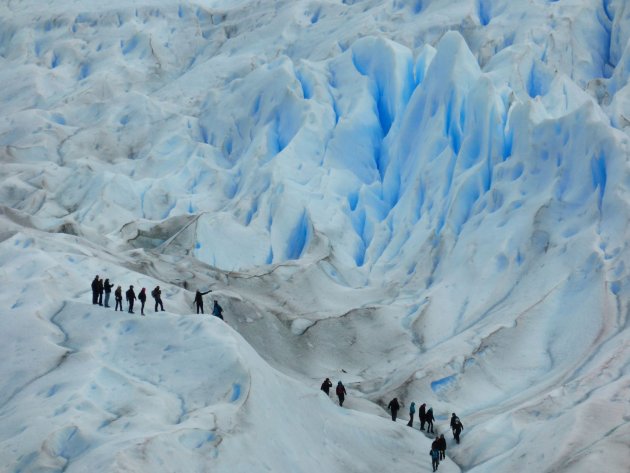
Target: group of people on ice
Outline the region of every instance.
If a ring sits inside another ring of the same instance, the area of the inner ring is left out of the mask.
[[[104,280],[97,274],[91,284],[92,294],[92,304],[110,308],[109,302],[112,290],[114,286],[107,278]],[[138,300],[141,305],[141,315],[145,316],[144,312],[145,304],[147,299],[146,288],[142,288],[136,296],[133,284],[125,291],[125,298],[127,303],[128,313],[134,314],[134,309],[135,301]],[[161,296],[162,290],[157,286],[150,292],[155,302],[155,312],[161,311],[165,311]],[[122,287],[119,285],[114,292],[115,306],[115,311],[123,311],[122,301],[123,299]],[[194,301],[197,309],[197,314],[203,314],[203,295],[207,294],[212,291],[201,292],[197,289]],[[223,320],[223,309],[215,299],[212,314]]]
[[[445,458],[445,453],[447,446],[446,440],[443,433],[438,436],[436,435],[431,447],[429,454],[432,460],[432,465],[434,473],[438,468],[439,462]],[[427,433],[434,433],[434,416],[432,407],[427,408],[424,402],[418,410],[418,417],[420,421],[420,430],[424,430],[425,422],[427,425]],[[459,417],[453,412],[450,421],[450,426],[456,443],[460,444],[460,434],[464,427]],[[396,422],[397,414],[400,408],[400,404],[395,396],[387,406],[391,413],[392,420]],[[413,427],[413,421],[416,410],[415,406],[415,402],[411,402],[409,409],[409,419],[407,426]]]
[[[445,453],[447,446],[446,440],[443,434],[435,437],[429,453],[431,457],[434,473],[438,468],[439,462],[445,458]],[[425,423],[427,433],[434,433],[434,416],[432,406],[427,409],[426,403],[422,403],[418,410],[418,416],[420,423],[420,430],[425,430]],[[453,412],[450,421],[450,426],[456,443],[460,444],[460,434],[464,428],[458,416]],[[389,403],[387,407],[391,414],[392,421],[396,421],[401,405],[395,396]],[[342,382],[338,381],[336,388],[336,394],[338,398],[340,407],[342,406],[347,393]],[[416,406],[415,402],[411,402],[409,409],[409,420],[406,426],[413,427],[413,423],[416,412]],[[321,385],[321,390],[328,396],[333,385],[332,381],[327,377]]]

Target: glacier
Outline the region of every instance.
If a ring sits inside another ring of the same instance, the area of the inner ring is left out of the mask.
[[[0,399],[0,470],[8,472],[198,472],[429,471],[431,436],[390,420],[385,408],[391,398],[434,407],[437,431],[448,438],[445,472],[626,472],[630,463],[629,219],[630,213],[630,4],[625,0],[236,0],[51,1],[9,0],[0,4],[0,304],[3,324]],[[89,284],[97,273],[126,288],[162,286],[166,312],[139,316],[91,305]],[[221,303],[227,323],[194,314],[193,297],[198,288]],[[344,382],[349,394],[342,409],[318,389],[325,377]],[[447,426],[452,411],[465,423],[461,444],[455,444]]]

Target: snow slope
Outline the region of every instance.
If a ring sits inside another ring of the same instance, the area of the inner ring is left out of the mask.
[[[449,441],[447,471],[593,471],[603,464],[609,471],[625,471],[630,461],[630,401],[628,307],[630,253],[628,249],[630,5],[623,0],[533,0],[297,1],[93,2],[58,0],[48,5],[28,0],[0,4],[0,210],[3,380],[0,405],[0,463],[10,472],[107,471],[404,471],[429,469],[429,440],[419,432],[388,421],[384,408],[392,397],[434,406],[439,432],[447,432],[450,412],[458,412],[466,428],[461,446]],[[124,287],[163,287],[168,313],[141,318],[91,306],[89,283],[97,273]],[[211,289],[225,309],[227,325],[191,314],[194,291]],[[350,392],[346,410],[337,407],[317,389],[326,376],[343,380]]]

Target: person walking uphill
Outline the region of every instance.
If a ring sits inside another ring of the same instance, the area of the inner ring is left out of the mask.
[[[223,310],[216,300],[214,300],[213,303],[214,303],[213,308],[213,312],[212,310],[213,315],[221,319],[222,320],[224,320],[222,314]]]
[[[434,441],[432,445],[432,447],[429,453],[430,457],[431,455],[433,472],[437,471],[439,465],[439,461],[440,453],[437,447],[436,446],[436,441]]]
[[[122,290],[120,284],[115,291],[115,310],[116,312],[120,306],[120,311],[122,311],[123,310],[122,305]]]
[[[165,311],[163,305],[161,298],[161,291],[159,286],[157,286],[152,290],[151,294],[155,301],[155,312],[158,312],[158,305],[161,309],[161,311]]]
[[[146,288],[142,288],[139,294],[138,295],[138,299],[141,303],[141,315],[146,315],[144,314],[144,310],[146,299]]]
[[[429,408],[426,413],[427,431],[427,433],[434,433],[433,425],[434,417],[432,408]]]
[[[205,292],[201,292],[197,289],[195,296],[194,302],[196,306],[196,313],[199,314],[199,313],[204,314],[203,304],[203,300],[202,296],[207,294],[211,292],[211,290],[209,290]]]
[[[424,403],[420,406],[419,411],[420,430],[424,430],[424,425],[426,422],[426,404]]]
[[[396,421],[397,415],[397,413],[400,407],[399,403],[396,397],[392,399],[388,405],[388,409],[391,411],[392,421]]]
[[[409,421],[407,425],[408,426],[412,427],[413,425],[413,419],[415,412],[415,402],[411,402],[409,410]]]
[[[336,388],[336,394],[339,400],[339,405],[342,406],[345,399],[346,391],[341,381],[339,381]]]
[[[128,303],[128,312],[130,313],[134,313],[133,311],[134,301],[136,300],[136,296],[134,291],[133,289],[133,285],[130,285],[129,289],[126,292],[126,299]]]
[[[326,393],[327,396],[329,396],[329,390],[332,386],[332,383],[329,378],[326,378],[322,384],[321,386],[321,390]]]
[[[440,453],[440,460],[446,459],[445,458],[445,453],[447,446],[445,438],[443,434],[441,434],[439,438],[437,440],[437,447]]]
[[[464,427],[460,420],[455,413],[452,413],[450,424],[455,439],[458,445],[460,442],[460,436],[461,432],[464,428]]]

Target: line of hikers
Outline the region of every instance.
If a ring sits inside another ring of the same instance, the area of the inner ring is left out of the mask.
[[[434,473],[438,469],[439,461],[445,459],[445,453],[447,446],[446,440],[443,433],[433,440],[429,454],[432,460],[432,465]],[[420,430],[425,430],[424,427],[427,423],[427,433],[434,433],[434,416],[432,407],[426,408],[426,403],[422,403],[418,410],[418,417],[420,421]],[[464,427],[459,417],[453,412],[450,421],[450,426],[455,440],[459,445],[460,441],[460,435]],[[390,411],[392,420],[396,421],[398,412],[401,406],[396,396],[389,403],[387,407]],[[339,401],[339,405],[342,406],[347,393],[342,382],[338,381],[335,391]],[[413,422],[416,411],[416,406],[415,402],[411,402],[409,409],[409,420],[406,426],[413,427]],[[334,385],[329,378],[326,378],[321,385],[320,389],[329,397],[330,388]]]
[[[444,459],[447,446],[443,433],[438,438],[437,434],[432,444],[429,454],[432,460],[432,466],[434,472],[438,469],[439,461]],[[418,409],[418,415],[420,422],[420,430],[424,430],[424,424],[427,423],[427,433],[434,433],[434,416],[432,406],[427,411],[425,402]],[[460,436],[461,432],[464,428],[458,416],[453,412],[450,421],[450,426],[456,443],[460,444]],[[397,414],[401,406],[396,397],[389,402],[388,407],[392,416],[392,420],[396,422]],[[415,402],[411,402],[409,410],[409,419],[407,426],[413,427],[413,423],[414,415],[416,411],[415,406]]]
[[[109,279],[102,280],[97,274],[91,284],[92,294],[92,304],[110,308],[109,301],[114,284],[110,283]],[[144,312],[145,304],[147,299],[146,288],[142,288],[136,297],[134,286],[131,284],[125,293],[125,298],[127,302],[128,313],[134,314],[134,306],[136,299],[140,301],[141,305],[141,315],[145,315]],[[165,311],[161,297],[162,290],[157,286],[150,292],[155,302],[155,312],[158,312],[158,307],[161,311]],[[194,302],[197,308],[197,314],[203,314],[203,295],[208,294],[211,290],[202,293],[197,289]],[[122,287],[119,285],[114,292],[115,304],[115,311],[123,311],[122,300]],[[223,320],[223,309],[215,299],[212,314]]]

